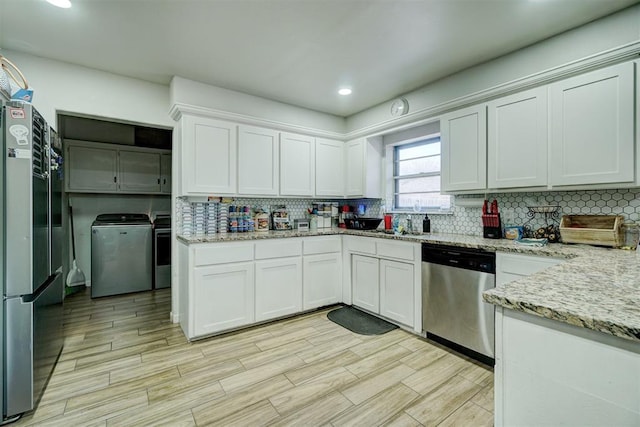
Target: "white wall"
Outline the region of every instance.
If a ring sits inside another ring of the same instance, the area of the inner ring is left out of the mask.
[[[49,124],[57,128],[56,111],[109,118],[123,121],[167,127],[173,127],[173,122],[168,115],[169,107],[169,86],[147,82],[106,72],[34,56],[2,48],[2,53],[20,68],[34,91],[33,103]]]
[[[134,195],[88,194],[70,194],[69,201],[73,209],[74,228],[76,241],[76,257],[79,268],[84,272],[86,280],[90,285],[91,275],[91,225],[97,215],[107,213],[144,213],[150,216],[155,212],[172,213],[170,196]],[[71,251],[69,251],[70,260],[72,258]],[[69,231],[69,240],[71,234]]]
[[[523,49],[450,76],[404,95],[410,105],[410,113],[418,113],[422,110],[432,109],[440,104],[502,84],[556,67],[617,47],[640,41],[640,4],[612,15]],[[382,127],[392,127],[397,120],[392,120],[389,112],[390,101],[348,117],[346,121],[346,128],[352,137],[359,133],[376,132]]]
[[[238,114],[272,122],[275,127],[281,124],[298,126],[304,128],[333,132],[341,134],[345,133],[345,119],[340,117],[279,102],[186,79],[175,75],[170,85],[170,105],[180,104],[196,106],[226,112]]]

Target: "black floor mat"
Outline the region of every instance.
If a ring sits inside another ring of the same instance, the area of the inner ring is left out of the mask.
[[[363,335],[380,335],[397,328],[397,326],[350,306],[346,306],[333,310],[327,314],[328,319],[341,326],[355,333]]]

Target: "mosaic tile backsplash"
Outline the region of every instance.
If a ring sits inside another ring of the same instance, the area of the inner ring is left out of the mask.
[[[640,189],[622,189],[618,190],[598,190],[555,192],[491,193],[488,197],[491,201],[495,198],[498,202],[503,225],[522,225],[529,221],[528,206],[553,205],[559,206],[557,221],[564,215],[573,214],[590,214],[623,215],[628,220],[640,223]],[[278,206],[285,205],[292,220],[305,218],[307,210],[314,203],[335,203],[339,205],[348,204],[352,206],[365,205],[365,216],[381,217],[383,208],[383,201],[376,199],[361,199],[355,200],[333,199],[279,199],[235,198],[233,204],[238,205],[246,205],[256,208],[267,207],[269,211]],[[465,207],[456,202],[470,198],[483,198],[485,195],[456,195],[450,214],[430,214],[432,232],[440,232],[482,236],[481,207]],[[552,219],[545,219],[544,215],[538,213],[529,224],[533,229],[553,223]],[[190,200],[178,198],[177,214],[184,204],[188,204]],[[407,214],[398,214],[401,223],[406,224]],[[182,224],[179,217],[178,225]],[[423,215],[417,215],[420,220]],[[411,213],[414,219],[416,214]]]
[[[564,215],[576,214],[593,215],[622,215],[627,220],[640,223],[640,189],[621,189],[619,190],[601,190],[550,192],[493,193],[488,196],[489,200],[497,199],[499,206],[503,225],[523,225],[530,219],[527,215],[529,206],[554,205],[559,206],[557,221]],[[482,236],[481,213],[481,207],[468,207],[454,206],[452,215],[432,216],[432,228],[436,231]],[[552,223],[551,219],[546,222],[543,214],[539,214],[529,223],[533,229]],[[466,196],[456,196],[456,201],[465,198],[475,198],[484,196]]]

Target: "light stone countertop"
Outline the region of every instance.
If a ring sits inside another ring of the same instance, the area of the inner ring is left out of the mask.
[[[502,239],[496,240],[464,235],[437,233],[396,236],[388,233],[337,229],[327,229],[315,232],[277,231],[246,233],[230,233],[203,238],[187,238],[179,236],[179,240],[188,244],[212,242],[226,242],[293,237],[301,237],[342,234],[389,239],[412,242],[440,244],[496,251],[562,258],[566,261],[543,271],[485,292],[482,297],[487,302],[507,308],[602,332],[640,343],[640,252],[601,248],[584,245],[549,244],[543,247],[534,247],[519,245],[513,241]]]

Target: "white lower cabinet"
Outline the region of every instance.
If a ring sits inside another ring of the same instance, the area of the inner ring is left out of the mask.
[[[376,258],[358,255],[352,255],[351,267],[352,299],[353,305],[365,309],[374,313],[379,313],[379,260]]]
[[[342,298],[342,267],[341,269],[342,258],[341,253],[334,253],[305,256],[303,262],[303,309],[306,310],[341,302]]]
[[[261,260],[255,262],[255,321],[262,321],[284,316],[298,312],[302,310],[302,263],[301,256],[281,259]]]
[[[192,301],[193,319],[193,329],[195,336],[207,335],[220,331],[250,324],[255,321],[254,312],[254,267],[253,262],[226,264],[194,268],[194,281]]]
[[[640,346],[635,342],[592,330],[497,306],[496,315],[495,415],[495,426],[640,426]]]
[[[406,326],[421,325],[417,303],[421,301],[420,292],[419,244],[388,241],[382,239],[333,235],[298,238],[271,239],[255,241],[185,244],[179,245],[178,255],[180,323],[188,338],[195,339],[324,306],[345,302]]]
[[[345,296],[344,301],[372,313],[378,314],[396,323],[410,327],[419,332],[421,325],[422,307],[415,305],[421,301],[420,266],[420,244],[400,242],[381,239],[349,236],[345,236],[345,263],[349,262],[349,266],[345,268],[345,280],[350,279],[351,301]]]
[[[411,264],[384,259],[380,259],[380,313],[381,315],[406,325],[413,325],[414,311],[414,266]]]

